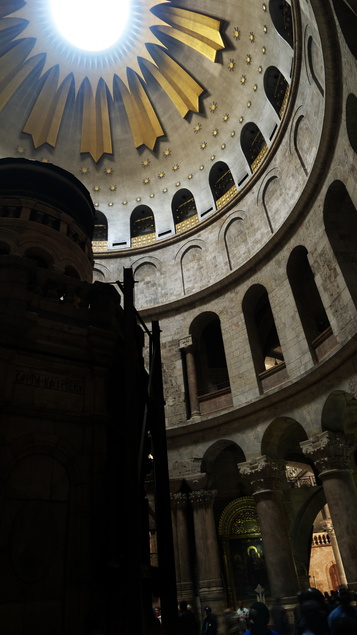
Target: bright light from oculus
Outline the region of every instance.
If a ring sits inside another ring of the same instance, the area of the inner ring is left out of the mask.
[[[53,18],[58,29],[65,39],[78,48],[89,51],[101,51],[109,48],[119,40],[127,25],[130,11],[130,0],[105,0],[105,2],[98,0],[50,0]]]

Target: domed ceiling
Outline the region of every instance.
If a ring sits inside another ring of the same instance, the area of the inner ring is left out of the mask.
[[[0,0],[0,122],[2,133],[1,156],[19,156],[57,164],[80,178],[91,194],[96,207],[104,213],[115,230],[117,245],[127,245],[119,239],[125,234],[130,214],[139,204],[151,207],[161,229],[165,231],[165,209],[171,210],[171,202],[176,192],[185,187],[195,197],[198,219],[212,209],[212,195],[208,184],[211,168],[223,161],[232,173],[236,192],[261,163],[267,153],[282,120],[289,93],[293,63],[291,8],[288,3],[232,0],[185,0],[157,2],[153,0],[131,0],[128,24],[122,36],[109,48],[98,51],[84,51],[69,43],[55,27],[50,0]],[[117,18],[105,9],[108,23]],[[101,2],[94,2],[99,13],[103,10]],[[84,16],[89,3],[83,3]]]

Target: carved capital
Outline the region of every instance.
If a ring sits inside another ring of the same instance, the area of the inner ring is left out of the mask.
[[[171,501],[171,505],[172,509],[181,509],[186,507],[188,503],[188,498],[187,494],[179,492],[177,493],[171,493],[170,495]]]
[[[193,350],[194,343],[192,335],[189,335],[179,340],[179,348],[180,350],[184,350],[185,352],[188,350]]]
[[[213,501],[216,495],[216,490],[200,490],[189,493],[189,499],[193,507],[199,508],[197,507],[207,508],[213,506]]]
[[[280,490],[285,489],[287,485],[285,473],[285,461],[273,460],[264,455],[244,463],[239,463],[238,467],[240,474],[245,482],[250,485],[252,491],[255,493],[266,490]]]
[[[329,431],[324,432],[315,436],[308,440],[300,443],[300,446],[304,454],[312,460],[316,466],[320,474],[332,470],[342,470],[351,469],[351,456],[357,444],[355,437],[351,434],[336,433]]]
[[[331,519],[327,520],[325,520],[321,522],[321,525],[325,532],[326,531],[331,537],[331,535],[335,535],[335,533],[333,525]]]

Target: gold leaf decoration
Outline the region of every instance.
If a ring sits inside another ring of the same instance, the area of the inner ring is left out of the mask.
[[[158,47],[150,47],[151,55],[158,65],[156,66],[144,59],[141,62],[143,66],[149,70],[152,75],[158,82],[167,94],[179,112],[182,118],[190,111],[199,112],[199,97],[203,91],[202,87],[177,63],[164,51]]]
[[[33,140],[35,148],[47,143],[53,147],[56,145],[60,125],[64,111],[69,91],[74,78],[70,75],[64,80],[58,89],[59,70],[57,65],[49,71],[42,89],[39,94],[29,117],[24,127],[23,132],[30,134]]]
[[[220,22],[217,20],[206,15],[183,9],[166,4],[154,8],[152,12],[173,28],[165,26],[158,26],[156,30],[180,41],[204,55],[212,61],[216,61],[216,55],[219,50],[224,49],[224,44],[220,32]]]
[[[147,72],[158,82],[183,118],[190,111],[199,112],[199,98],[204,89],[178,62],[168,55],[164,42],[168,35],[215,62],[218,51],[225,48],[221,33],[221,22],[215,18],[171,4],[171,0],[145,0],[131,0],[132,17],[131,28],[110,50],[88,54],[68,44],[55,30],[47,2],[41,0],[16,3],[2,0],[0,14],[0,31],[5,35],[0,61],[0,110],[5,106],[29,75],[33,73],[32,107],[23,131],[31,135],[35,149],[45,143],[55,147],[59,136],[70,94],[74,94],[82,108],[80,153],[89,153],[96,163],[105,154],[113,154],[111,126],[112,101],[118,88],[122,98],[136,148],[145,145],[152,151],[157,139],[165,134],[147,91]]]
[[[140,80],[137,74],[131,72],[129,81],[130,85],[130,92],[118,76],[114,78],[118,85],[119,89],[121,93],[133,136],[134,142],[136,148],[145,145],[152,150],[158,137],[164,136],[164,132],[154,109]]]
[[[83,81],[83,91],[84,101],[83,106],[82,129],[81,144],[80,151],[90,153],[96,163],[101,158],[104,153],[112,154],[112,143],[108,101],[107,96],[106,86],[103,80],[100,80],[97,89],[95,99],[94,97],[92,87],[88,79]]]

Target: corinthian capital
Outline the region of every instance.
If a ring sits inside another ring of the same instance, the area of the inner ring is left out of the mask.
[[[281,490],[286,488],[285,463],[284,461],[270,459],[264,455],[244,463],[239,463],[238,467],[240,474],[245,482],[250,485],[253,492],[254,493],[265,490]]]
[[[327,471],[334,470],[342,470],[351,469],[351,457],[352,453],[356,447],[356,438],[351,434],[336,433],[329,431],[324,432],[315,436],[308,440],[300,443],[300,446],[304,454],[312,460],[316,466],[320,474]]]
[[[333,525],[331,519],[326,519],[321,522],[321,524],[322,528],[330,535],[334,535],[335,533]]]
[[[193,507],[205,507],[207,508],[213,505],[213,501],[216,495],[216,490],[200,490],[189,493],[189,499]]]
[[[171,501],[171,505],[172,509],[181,509],[187,506],[188,502],[188,498],[187,494],[179,492],[177,493],[171,493],[170,495]]]

